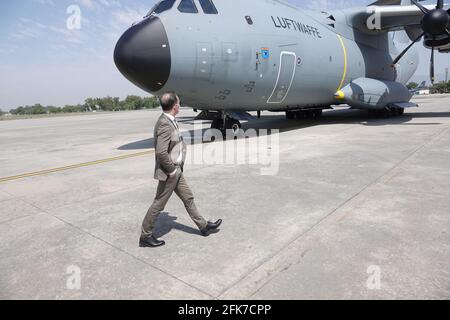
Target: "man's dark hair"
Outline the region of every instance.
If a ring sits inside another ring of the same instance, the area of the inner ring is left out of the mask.
[[[160,97],[160,103],[162,108],[164,112],[168,112],[172,110],[175,106],[178,103],[179,99],[176,93],[171,91],[169,92],[167,92]]]

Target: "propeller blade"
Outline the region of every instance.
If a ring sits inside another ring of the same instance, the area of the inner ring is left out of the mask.
[[[425,14],[429,13],[430,11],[416,0],[412,0],[410,1],[414,4]]]
[[[423,37],[425,33],[422,33],[419,37],[414,40],[408,47],[401,52],[393,62],[393,65],[397,64],[409,50],[413,45]]]
[[[437,7],[435,8],[439,9],[443,9],[444,7],[444,0],[438,0],[437,5]]]
[[[433,46],[432,49],[430,64],[430,75],[431,83],[434,84],[435,78],[434,61],[434,52],[435,48]]]
[[[450,35],[450,29],[446,29],[445,32],[449,37]]]

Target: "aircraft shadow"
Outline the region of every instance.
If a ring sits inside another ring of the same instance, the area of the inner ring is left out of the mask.
[[[383,119],[375,118],[369,118],[366,111],[354,109],[345,109],[343,110],[331,110],[325,111],[322,118],[315,120],[287,120],[284,115],[264,115],[259,119],[252,121],[243,123],[242,127],[244,131],[251,129],[256,130],[260,136],[266,134],[260,130],[266,130],[269,137],[272,133],[271,130],[277,130],[282,133],[291,131],[300,130],[320,125],[320,126],[340,124],[358,124],[366,126],[376,126],[399,125],[413,126],[434,125],[440,125],[440,123],[408,123],[412,120],[418,118],[445,118],[450,117],[450,112],[442,112],[406,113],[403,116]],[[189,144],[195,144],[212,143],[209,141],[204,141],[195,137],[206,137],[209,130],[209,122],[204,122],[204,129],[198,130],[190,130],[183,133],[183,135],[194,137],[194,139],[184,139]],[[154,148],[154,138],[150,138],[144,140],[131,143],[119,147],[118,150],[138,150]],[[178,122],[190,125],[194,124],[194,117],[181,117]],[[245,137],[238,137],[239,140]]]

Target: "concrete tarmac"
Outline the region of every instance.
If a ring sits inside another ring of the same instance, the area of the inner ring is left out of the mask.
[[[279,133],[244,140],[254,145],[267,138],[278,140],[280,144],[268,147],[279,156],[279,169],[275,175],[261,175],[261,165],[193,162],[186,167],[185,174],[196,195],[198,207],[207,219],[223,218],[224,222],[220,232],[207,238],[202,237],[188,216],[181,202],[174,196],[158,222],[156,234],[168,243],[159,249],[140,249],[138,243],[142,220],[153,199],[157,184],[154,180],[153,128],[160,111],[143,111],[60,118],[7,121],[0,124],[0,299],[450,299],[450,96],[415,97],[421,108],[407,110],[405,116],[388,119],[368,119],[366,112],[355,110],[326,111],[320,120],[289,121],[281,114],[263,113],[263,118],[243,124],[245,128],[280,129]],[[179,114],[184,133],[200,132],[189,119],[196,113],[186,109]],[[198,142],[188,148],[190,155],[218,146],[230,147],[234,141],[204,144]],[[247,147],[240,145],[235,152],[245,152]]]

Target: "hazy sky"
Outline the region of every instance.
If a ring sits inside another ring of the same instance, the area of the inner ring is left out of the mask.
[[[1,0],[0,5],[0,108],[5,110],[22,105],[41,103],[45,105],[61,105],[82,103],[86,97],[118,96],[123,97],[129,94],[147,95],[144,91],[138,89],[121,76],[114,64],[112,56],[115,44],[123,31],[146,14],[157,0]],[[294,4],[312,9],[332,9],[366,5],[374,1],[360,0],[311,1],[301,0],[287,0]],[[67,11],[68,7],[75,4],[81,8],[81,29],[70,30],[65,26],[69,15]],[[414,80],[428,80],[428,70],[429,52],[422,48],[421,66]],[[450,54],[439,54],[436,65],[438,77],[442,78],[444,68],[450,66]]]

